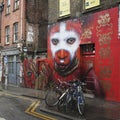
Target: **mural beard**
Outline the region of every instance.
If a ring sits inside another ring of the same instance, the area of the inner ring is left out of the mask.
[[[75,58],[71,61],[72,62],[67,65],[61,64],[57,64],[57,62],[54,62],[54,66],[57,73],[62,76],[66,76],[73,72],[74,70],[78,68],[79,64],[79,60],[76,58]]]

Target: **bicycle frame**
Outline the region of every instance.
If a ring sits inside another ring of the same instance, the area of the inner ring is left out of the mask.
[[[74,101],[77,106],[75,107],[77,107],[80,114],[81,115],[83,115],[84,111],[85,101],[82,89],[82,83],[79,81],[72,81],[68,83],[67,82],[68,87],[63,93],[62,90],[60,86],[56,87],[57,88],[52,90],[54,91],[48,91],[48,94],[46,94],[45,101],[48,106],[52,107],[57,105],[58,109],[64,108],[65,106],[66,110],[70,107],[71,108],[76,106],[73,105]]]

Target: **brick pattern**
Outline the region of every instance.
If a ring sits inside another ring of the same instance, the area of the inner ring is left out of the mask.
[[[48,14],[48,0],[44,0],[44,3],[43,0],[20,0],[20,6],[18,10],[14,11],[14,0],[11,0],[10,10],[10,14],[6,15],[6,0],[4,0],[4,9],[2,13],[1,31],[2,35],[1,36],[1,42],[3,47],[4,45],[4,48],[9,48],[11,46],[16,47],[17,44],[13,43],[13,24],[16,22],[20,23],[19,24],[18,29],[19,27],[19,34],[18,32],[19,42],[21,41],[19,40],[26,40],[26,34],[27,36],[26,29],[26,23],[27,23],[33,26],[35,34],[34,41],[33,45],[35,49],[32,50],[35,51],[33,50],[41,51],[45,51],[47,48],[47,32]],[[10,44],[6,45],[5,42],[5,27],[9,25],[10,27]]]
[[[26,23],[29,23],[35,25],[35,28],[38,27],[38,29],[36,32],[35,46],[37,51],[43,51],[47,49],[47,26],[54,23],[58,22],[58,17],[59,7],[58,2],[59,4],[59,0],[21,0],[19,1],[24,3],[20,3],[20,6],[18,10],[14,11],[13,10],[13,4],[14,0],[11,0],[11,11],[9,15],[7,15],[5,14],[6,4],[6,0],[4,0],[4,11],[2,13],[1,32],[1,42],[3,47],[5,44],[4,39],[5,41],[5,26],[10,25],[10,30],[11,28],[10,35],[10,45],[14,46],[16,44],[13,44],[13,25],[15,22],[19,22],[19,40],[24,39],[25,41],[26,37]],[[68,18],[62,19],[59,20],[59,21],[68,19],[79,18],[84,15],[93,13],[101,10],[110,8],[118,5],[118,2],[120,2],[120,0],[101,0],[101,7],[98,9],[92,10],[92,9],[86,12],[84,12],[83,8],[84,0],[70,0],[71,4],[70,3],[71,14]],[[3,0],[0,0],[1,3]]]
[[[84,11],[84,6],[83,8],[84,2],[84,0],[70,0],[71,3],[70,4],[71,13],[70,17],[66,18],[69,19],[78,18],[85,15],[86,14],[90,14],[94,12],[100,11],[104,9],[108,9],[110,8],[118,5],[118,1],[120,4],[120,0],[100,0],[101,4],[100,7],[92,8],[94,9],[89,9],[88,11]],[[48,3],[49,6],[48,10],[49,8],[48,13],[48,18],[49,22],[48,24],[56,23],[58,21],[58,17],[59,7],[58,9],[59,5],[58,7],[59,0],[49,0]],[[62,19],[61,20],[61,21],[65,19],[64,18]]]
[[[25,20],[25,16],[24,12],[21,12],[21,10],[25,10],[25,5],[24,3],[20,3],[19,9],[15,10],[13,9],[14,7],[14,0],[11,0],[10,10],[10,14],[6,14],[6,0],[4,0],[4,9],[2,13],[2,17],[1,28],[1,40],[2,46],[6,46],[6,45],[5,44],[5,27],[9,25],[10,27],[10,44],[8,45],[7,46],[15,46],[15,44],[13,44],[13,24],[17,22],[18,22],[18,32],[19,30],[18,34],[19,40],[24,39],[25,35],[25,24],[24,26]],[[23,0],[19,1],[22,2],[22,1]]]
[[[36,29],[36,25],[38,29],[39,30],[36,30],[35,34],[34,32],[35,36],[34,43],[33,42],[34,46],[34,49],[35,47],[34,51],[46,51],[47,49],[47,31],[48,15],[48,0],[44,0],[44,3],[43,0],[25,0],[27,1],[26,6],[26,22],[31,23],[29,24],[33,24],[34,28]]]

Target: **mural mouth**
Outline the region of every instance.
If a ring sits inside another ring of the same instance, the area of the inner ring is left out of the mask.
[[[64,63],[64,60],[62,59],[61,58],[60,63]]]
[[[54,60],[55,64],[55,68],[63,71],[67,69],[70,65],[70,59],[66,57],[64,58],[60,58],[56,57]]]
[[[56,61],[55,63],[54,66],[55,64],[55,69],[58,73],[59,74],[62,76],[65,76],[71,73],[72,72],[78,67],[79,63],[78,59],[75,58],[72,62],[71,64],[61,64],[59,63],[58,65]]]
[[[63,71],[70,65],[63,64],[59,64],[61,63],[57,64],[59,63],[55,63],[55,68],[61,70],[59,71]]]

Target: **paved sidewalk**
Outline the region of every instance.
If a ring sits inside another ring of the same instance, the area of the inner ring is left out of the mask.
[[[12,86],[3,86],[3,88],[1,84],[0,86],[0,91],[2,91],[17,95],[25,96],[28,97],[40,99],[44,99],[45,97],[45,91],[43,90],[38,90],[27,88],[20,87],[14,86],[10,85]]]
[[[85,115],[83,117],[84,120],[120,120],[120,102],[116,102],[106,101],[102,99],[94,98],[90,98],[90,96],[88,97],[86,97],[86,108]],[[45,96],[46,92],[42,90],[37,90],[26,88],[22,88],[13,86],[9,86],[5,87],[5,89],[2,88],[0,84],[0,91],[7,92],[11,94],[13,94],[22,96],[26,96],[28,97],[40,99],[42,101],[40,105],[40,107],[38,111],[38,112],[42,111],[43,112],[47,112],[49,114],[53,114],[53,113],[59,116],[62,115],[60,116],[71,118],[67,120],[69,120],[78,117],[79,116],[77,116],[73,113],[70,114],[66,113],[60,113],[58,110],[57,112],[55,107],[55,110],[53,107],[52,109],[47,106],[46,105],[44,101]],[[83,120],[81,119],[79,118],[79,120]]]

